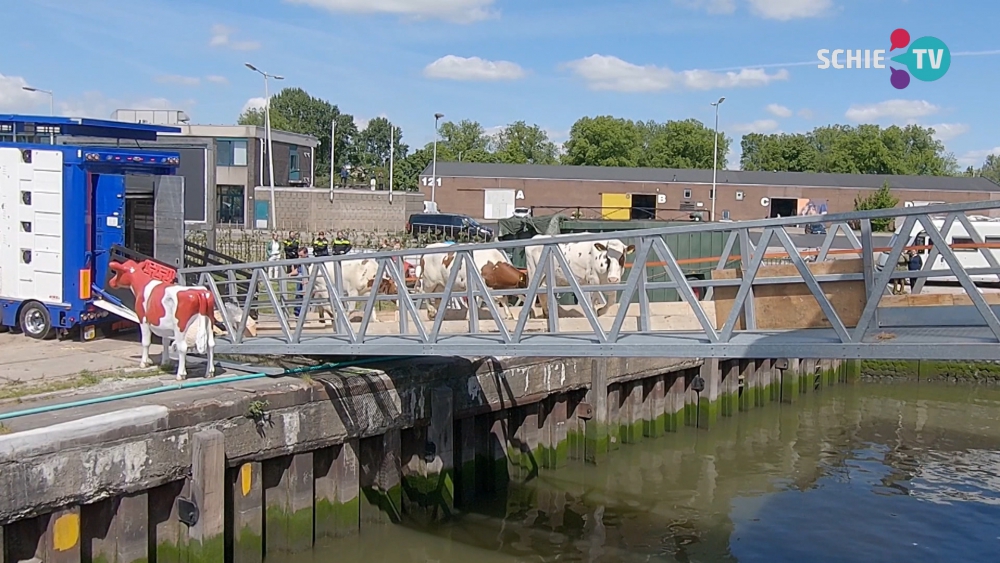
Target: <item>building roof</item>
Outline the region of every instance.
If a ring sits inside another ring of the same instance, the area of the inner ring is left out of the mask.
[[[652,183],[712,184],[712,169],[675,169],[611,167],[451,162],[437,162],[438,177],[455,178],[460,177],[471,178],[531,179]],[[775,186],[854,188],[878,189],[887,180],[891,188],[900,189],[943,191],[1000,192],[1000,185],[981,177],[923,176],[811,173],[797,172],[771,172],[720,170],[717,174],[717,184],[750,186],[754,185]],[[422,176],[431,176],[432,165],[428,165],[423,171]]]

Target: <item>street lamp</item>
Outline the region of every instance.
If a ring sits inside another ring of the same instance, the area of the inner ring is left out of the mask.
[[[432,202],[436,203],[436,192],[437,178],[436,173],[437,151],[437,143],[439,135],[438,122],[444,115],[440,113],[434,113],[435,121],[435,134],[433,148],[432,171]]]
[[[710,221],[715,221],[716,207],[717,168],[718,154],[718,132],[719,106],[725,101],[726,97],[720,97],[718,101],[711,104],[715,109],[715,131],[714,140],[713,163],[713,174],[711,198],[711,208]]]
[[[260,74],[264,77],[265,93],[265,133],[268,157],[269,178],[271,231],[275,231],[277,227],[276,219],[275,192],[273,149],[271,130],[270,110],[269,77],[278,80],[284,80],[282,76],[270,74],[259,69],[249,63],[244,64],[249,69]]]
[[[30,92],[36,93],[40,93],[45,94],[49,96],[50,108],[50,116],[54,116],[54,95],[52,91],[32,87],[28,86],[22,86],[23,90]],[[50,144],[54,144],[54,132],[50,127]]]

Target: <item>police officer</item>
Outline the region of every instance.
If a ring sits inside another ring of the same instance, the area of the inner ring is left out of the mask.
[[[313,252],[313,256],[317,257],[330,255],[330,241],[325,237],[325,232],[321,231],[315,238],[312,244]]]
[[[351,241],[344,237],[343,233],[338,233],[335,238],[333,242],[333,255],[342,255],[347,253],[351,250],[352,246]]]

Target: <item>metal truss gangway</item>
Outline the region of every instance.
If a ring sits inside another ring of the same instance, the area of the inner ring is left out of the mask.
[[[180,270],[179,279],[196,279],[216,296],[225,331],[216,341],[217,353],[257,355],[376,356],[464,356],[747,358],[793,357],[883,359],[1000,360],[1000,300],[978,288],[972,278],[1000,283],[999,244],[986,242],[969,218],[1000,207],[998,200],[729,223],[703,223],[615,233],[586,233],[535,239],[304,259],[309,268],[297,291],[286,287],[288,261],[209,266]],[[565,253],[567,243],[604,243],[619,237],[634,245],[626,275],[618,284],[583,285],[572,276],[558,288],[546,280],[561,278],[579,256]],[[476,267],[472,252],[487,249],[511,250],[533,245],[538,266],[524,288],[491,290]],[[715,231],[730,233],[710,279],[690,281],[664,239],[665,235]],[[405,261],[437,253],[450,254],[448,283],[443,292],[424,294],[407,283]],[[923,270],[908,271],[895,268],[911,237],[894,236],[887,249],[873,245],[872,223],[887,218],[901,226],[900,233],[925,232]],[[946,276],[956,281],[962,295],[914,306],[909,300],[922,295],[889,296],[893,280],[916,278],[919,293],[927,280]],[[358,269],[347,262],[365,259],[378,266],[374,279],[391,279],[394,292],[347,297],[343,276]],[[829,225],[825,242],[812,252],[796,247],[794,226],[817,221]],[[430,319],[422,305],[428,299],[464,299],[477,314],[442,307]],[[539,296],[547,297],[546,315],[527,306],[511,307],[512,319],[496,301],[519,295],[522,303],[534,304]],[[618,304],[599,316],[590,292],[618,295]],[[649,291],[674,288],[682,303],[650,302]],[[949,244],[949,229],[963,227],[972,244]],[[783,248],[787,266],[766,266],[775,246]],[[835,264],[847,254],[856,269],[817,268],[823,264]],[[566,292],[576,295],[577,306],[557,305],[557,298]],[[315,322],[316,310],[323,308],[334,317],[328,325]],[[252,310],[259,318],[255,336],[246,331]],[[666,275],[650,279],[649,268],[662,268]],[[774,316],[785,316],[788,327],[775,326]],[[795,294],[783,301],[778,287]],[[796,315],[815,317],[806,323]]]

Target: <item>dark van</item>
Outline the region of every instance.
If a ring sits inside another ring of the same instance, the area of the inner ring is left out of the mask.
[[[482,225],[467,215],[443,213],[421,213],[411,215],[407,222],[406,229],[408,233],[415,236],[421,234],[430,234],[452,239],[463,238],[478,240],[492,240],[494,235],[493,230]]]

